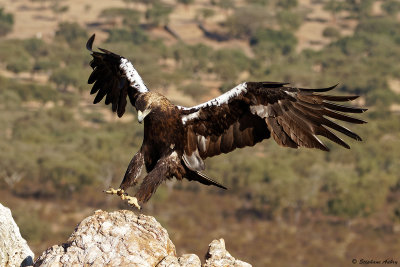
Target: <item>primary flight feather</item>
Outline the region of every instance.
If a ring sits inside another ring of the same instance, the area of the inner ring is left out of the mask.
[[[230,152],[237,148],[251,146],[271,137],[281,146],[295,148],[300,147],[317,148],[325,151],[329,150],[317,136],[323,136],[346,148],[351,147],[331,130],[337,131],[356,140],[362,140],[357,134],[329,119],[331,118],[351,123],[361,124],[366,122],[348,115],[346,113],[363,113],[366,109],[342,105],[334,102],[347,102],[355,99],[359,96],[336,96],[324,94],[337,86],[318,89],[307,89],[290,87],[287,83],[271,82],[245,82],[216,98],[194,107],[185,107],[174,105],[165,97],[158,93],[149,91],[133,64],[125,58],[99,47],[100,52],[92,51],[95,34],[87,41],[87,49],[92,52],[93,59],[89,65],[94,69],[88,80],[88,84],[93,84],[91,94],[97,94],[93,103],[98,103],[105,97],[105,104],[112,104],[112,109],[120,118],[124,113],[128,98],[138,113],[138,122],[144,122],[144,139],[140,149],[131,160],[119,189],[107,192],[119,194],[123,199],[128,198],[124,190],[136,184],[143,166],[146,166],[147,174],[133,199],[142,202],[148,201],[161,183],[174,177],[179,180],[185,179],[197,181],[203,184],[227,189],[201,172],[205,169],[204,158]]]

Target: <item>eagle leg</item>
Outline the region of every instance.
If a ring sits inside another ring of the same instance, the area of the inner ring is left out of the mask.
[[[108,194],[115,195],[113,194],[120,196],[121,199],[123,200],[127,200],[128,204],[131,206],[133,206],[140,210],[141,208],[136,197],[129,196],[124,190],[119,188],[120,189],[108,188],[110,189],[103,191]]]
[[[127,169],[122,182],[121,181],[120,189],[125,190],[130,187],[136,185],[138,177],[140,176],[144,163],[144,154],[142,153],[142,149],[140,149],[134,156],[130,162]]]
[[[144,203],[148,201],[155,192],[160,184],[164,181],[173,177],[173,176],[178,177],[180,176],[180,172],[181,160],[178,156],[177,151],[172,151],[171,155],[165,156],[158,160],[154,168],[148,174],[144,179],[137,192],[135,196],[140,202]]]

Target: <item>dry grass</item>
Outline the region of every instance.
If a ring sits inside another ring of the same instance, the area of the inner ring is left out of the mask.
[[[51,40],[54,36],[58,23],[62,21],[71,21],[76,22],[84,26],[89,23],[92,23],[98,21],[98,16],[102,10],[112,7],[126,7],[122,0],[115,0],[111,1],[107,0],[99,1],[94,2],[90,0],[66,0],[61,2],[61,6],[68,6],[68,10],[64,13],[60,14],[55,14],[51,9],[49,3],[46,2],[42,3],[34,2],[27,0],[0,0],[0,6],[4,7],[5,11],[13,13],[15,17],[15,22],[13,32],[6,36],[11,39],[13,38],[22,39],[35,37],[42,38],[45,40]],[[100,33],[99,40],[102,37]]]
[[[389,78],[388,80],[388,84],[390,89],[397,94],[400,94],[400,79]]]
[[[354,30],[357,25],[357,21],[352,19],[347,18],[348,14],[345,12],[341,12],[337,14],[335,18],[327,11],[323,9],[323,5],[319,3],[314,3],[310,0],[300,0],[299,2],[300,6],[306,10],[310,10],[306,18],[306,21],[302,23],[301,27],[299,29],[296,33],[296,37],[298,38],[298,42],[297,51],[301,51],[307,49],[319,50],[330,43],[329,39],[324,37],[323,34],[324,29],[329,26],[336,27],[343,36],[348,36],[353,34]]]

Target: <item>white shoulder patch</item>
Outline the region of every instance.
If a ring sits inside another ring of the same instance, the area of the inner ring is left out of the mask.
[[[181,106],[176,106],[181,110],[195,110],[191,113],[187,115],[182,116],[182,123],[185,125],[187,121],[197,118],[198,118],[200,110],[200,109],[212,106],[220,106],[220,105],[229,103],[229,100],[243,93],[247,93],[247,82],[240,84],[228,91],[218,97],[206,102],[190,108]]]
[[[195,112],[187,115],[183,115],[181,120],[182,120],[183,125],[185,125],[187,121],[192,120],[198,117],[199,116],[199,112],[201,111],[197,111]]]
[[[140,93],[144,93],[149,91],[139,74],[136,70],[131,62],[125,58],[121,57],[120,63],[119,67],[125,74],[131,86],[137,89]]]
[[[243,93],[247,93],[247,83],[245,82],[243,83],[238,85],[232,89],[226,92],[218,97],[193,107],[188,108],[188,107],[177,106],[179,109],[184,110],[190,110],[192,109],[199,110],[199,109],[211,106],[220,106],[220,105],[228,103],[230,99],[234,98]],[[191,115],[186,115],[188,116],[192,115],[190,114]]]

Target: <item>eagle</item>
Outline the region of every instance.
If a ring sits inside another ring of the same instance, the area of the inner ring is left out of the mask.
[[[94,105],[105,97],[105,105],[111,104],[112,111],[120,117],[124,114],[128,99],[136,109],[138,122],[144,124],[144,135],[141,147],[131,160],[118,190],[111,188],[105,193],[115,194],[140,209],[139,202],[144,203],[148,201],[162,182],[174,177],[178,180],[186,179],[225,189],[227,188],[209,177],[203,172],[205,168],[204,159],[224,153],[228,153],[236,149],[254,145],[272,137],[279,146],[295,148],[301,147],[316,148],[325,151],[330,150],[317,136],[322,136],[348,149],[349,145],[338,136],[332,129],[358,141],[362,141],[359,135],[331,120],[342,121],[357,124],[367,123],[346,113],[362,113],[367,109],[339,104],[336,102],[347,102],[357,99],[357,95],[338,96],[324,93],[334,89],[337,85],[326,88],[310,89],[291,87],[289,83],[275,82],[244,82],[214,99],[192,107],[177,106],[160,93],[150,91],[133,65],[128,59],[102,48],[94,52],[92,48],[95,37],[94,33],[87,42],[86,46],[93,58],[90,63],[93,70],[88,79],[88,84],[93,84],[90,94],[97,94],[94,99]],[[134,197],[125,193],[128,188],[136,185],[144,165],[147,173]]]

